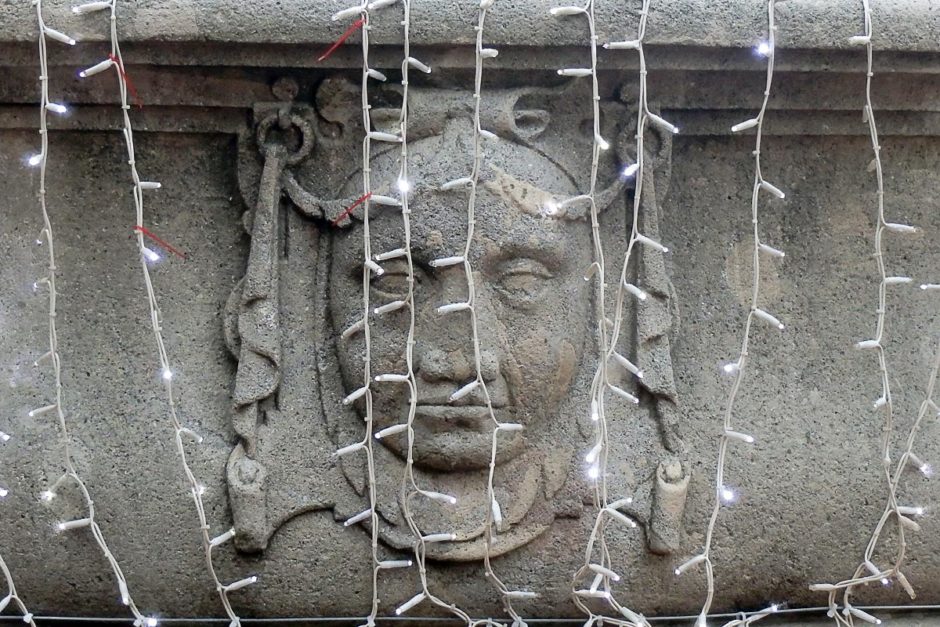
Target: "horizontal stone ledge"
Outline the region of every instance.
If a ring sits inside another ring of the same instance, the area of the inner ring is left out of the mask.
[[[354,4],[354,0],[150,0],[134,3],[119,2],[118,27],[122,41],[225,42],[295,44],[324,44],[336,40],[353,20],[334,22],[329,17],[338,10]],[[649,44],[719,48],[750,48],[766,36],[766,3],[752,0],[652,0],[646,37]],[[860,33],[863,27],[862,0],[777,0],[778,45],[783,48],[826,50],[848,48],[847,38]],[[551,17],[548,12],[559,0],[496,1],[485,23],[486,44],[550,47],[584,45],[587,36],[586,23],[582,17]],[[940,9],[934,0],[887,0],[873,3],[874,44],[878,50],[940,52]],[[476,0],[420,0],[412,3],[411,42],[418,45],[468,46],[474,42],[477,9]],[[46,0],[43,4],[46,23],[83,41],[107,41],[109,20],[105,13],[74,16],[69,9],[77,0]],[[599,0],[595,8],[599,42],[632,38],[638,22],[640,0]],[[0,42],[30,41],[36,38],[36,14],[29,2],[0,1]],[[371,39],[374,44],[401,44],[400,9],[394,6],[375,13],[372,22]]]
[[[278,77],[292,78],[299,86],[298,102],[310,102],[316,85],[326,75],[335,74],[335,70],[313,72],[291,68],[165,67],[129,63],[126,67],[145,107],[169,106],[220,108],[249,108],[256,103],[274,100],[270,87]],[[703,110],[756,109],[760,107],[765,76],[762,72],[663,69],[649,71],[649,98],[658,107],[669,109]],[[832,71],[824,73],[777,71],[769,104],[770,110],[862,110],[865,74]],[[875,109],[899,111],[940,111],[940,74],[915,75],[893,72],[878,74],[873,85]],[[50,84],[55,86],[55,98],[64,103],[78,105],[115,104],[114,76],[77,78],[79,66],[56,66],[49,69]],[[0,103],[30,105],[35,103],[38,95],[34,67],[15,66],[2,69],[4,81],[0,83]],[[545,87],[579,79],[562,80],[552,71],[527,71],[521,84],[517,71],[492,70],[488,76],[494,85]],[[604,70],[599,72],[600,96],[614,99],[619,88],[635,89],[636,76],[627,70]],[[447,78],[472,82],[472,69],[451,70]],[[421,75],[411,83],[419,86],[430,80]]]
[[[185,133],[235,134],[246,130],[248,117],[239,109],[214,109],[174,106],[151,106],[134,112],[134,131],[149,133]],[[809,111],[786,110],[769,112],[764,130],[765,136],[868,136],[867,126],[863,124],[859,111]],[[681,137],[732,136],[731,126],[746,118],[750,111],[697,111],[665,109],[669,119],[681,128]],[[940,136],[940,112],[911,112],[881,111],[876,113],[881,137],[903,137]],[[110,106],[83,106],[65,118],[49,118],[49,126],[55,138],[58,132],[92,131],[118,131],[124,126],[119,111]],[[39,125],[36,107],[20,105],[0,105],[0,130],[34,130]]]

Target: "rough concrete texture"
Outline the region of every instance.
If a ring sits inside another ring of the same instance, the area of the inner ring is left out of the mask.
[[[301,1],[261,0],[246,3],[240,0],[163,0],[128,4],[120,9],[122,38],[131,41],[202,41],[248,43],[328,43],[345,31],[346,24],[329,21],[329,16],[356,3],[331,0]],[[668,0],[651,4],[648,35],[650,44],[733,48],[752,47],[765,31],[766,2],[743,0]],[[778,1],[779,45],[789,48],[827,49],[848,47],[846,39],[864,27],[860,0],[784,0]],[[548,46],[580,45],[585,33],[548,14],[550,8],[560,4],[552,0],[496,0],[487,29],[490,43],[497,45]],[[940,51],[940,10],[932,0],[889,0],[872,3],[876,45],[883,50]],[[431,45],[472,44],[474,34],[463,25],[472,24],[477,3],[458,0],[415,2],[412,8],[412,34],[416,43]],[[68,0],[46,0],[49,23],[70,31],[85,41],[107,41],[109,21],[99,13],[73,17]],[[635,28],[641,2],[596,2],[598,33],[602,40],[619,39]],[[35,21],[28,3],[6,0],[0,3],[0,42],[27,41],[35,37]],[[398,40],[380,32],[372,39],[377,44],[395,44]],[[375,25],[391,24],[397,17],[376,15]]]
[[[341,522],[364,508],[362,459],[331,459],[331,451],[362,436],[361,407],[340,404],[361,378],[362,336],[338,339],[361,307],[361,214],[336,220],[360,194],[359,91],[346,74],[266,67],[277,47],[253,59],[227,46],[206,47],[206,56],[236,68],[160,66],[169,51],[157,45],[136,49],[144,65],[129,68],[148,106],[135,111],[140,174],[164,185],[148,198],[147,227],[189,255],[165,259],[153,268],[183,421],[207,438],[191,450],[213,530],[238,529],[237,543],[217,552],[216,567],[225,582],[257,573],[260,582],[231,596],[240,614],[260,617],[364,615],[371,599],[369,530]],[[879,393],[875,358],[851,348],[874,329],[877,288],[872,240],[875,200],[869,145],[857,108],[862,98],[859,50],[833,73],[779,74],[764,144],[764,174],[789,195],[761,205],[761,233],[788,256],[763,265],[762,303],[788,325],[782,334],[758,325],[735,422],[758,442],[734,448],[726,474],[741,499],[721,511],[713,548],[718,590],[715,610],[736,612],[786,600],[793,608],[824,603],[806,584],[844,579],[856,568],[887,493],[878,460],[882,418],[870,406]],[[636,499],[629,511],[641,528],[608,534],[621,599],[649,616],[696,613],[703,597],[703,573],[672,574],[677,564],[700,549],[711,504],[718,432],[729,384],[719,366],[737,354],[748,298],[752,137],[730,137],[726,128],[750,115],[762,86],[761,59],[705,56],[701,73],[687,54],[669,70],[649,75],[653,104],[684,130],[674,139],[650,132],[640,227],[671,247],[667,257],[644,249],[630,275],[651,294],[648,303],[630,310],[622,349],[645,369],[640,405],[611,407],[613,490]],[[500,136],[488,146],[472,260],[477,271],[484,369],[504,417],[527,424],[527,432],[499,452],[496,489],[509,525],[496,534],[494,569],[513,589],[537,590],[541,598],[518,606],[526,617],[577,616],[569,591],[593,518],[583,457],[592,435],[587,396],[596,342],[590,323],[593,293],[581,277],[591,262],[589,226],[577,204],[561,215],[546,215],[547,201],[585,188],[592,143],[588,84],[563,82],[529,52],[486,76],[484,126]],[[98,84],[70,83],[74,58],[50,70],[75,114],[53,127],[48,187],[59,263],[59,322],[66,404],[79,468],[93,495],[101,525],[146,615],[219,616],[201,552],[195,514],[176,458],[132,235],[133,204],[120,134],[114,131],[113,76]],[[49,372],[31,366],[45,344],[45,297],[31,288],[43,271],[36,175],[22,161],[36,146],[32,64],[15,53],[0,86],[0,260],[0,429],[15,436],[0,449],[0,482],[12,491],[0,505],[0,545],[24,598],[37,614],[124,616],[108,567],[85,532],[54,534],[54,522],[77,513],[73,494],[42,505],[36,496],[60,473],[60,445],[53,421],[26,412],[48,401]],[[468,378],[467,314],[438,318],[432,307],[462,297],[461,277],[427,267],[431,258],[455,253],[465,235],[465,195],[436,191],[441,182],[467,174],[470,86],[466,49],[423,48],[453,70],[415,79],[410,120],[414,247],[418,268],[416,359],[422,408],[416,457],[419,480],[460,497],[458,508],[418,507],[421,526],[456,530],[458,541],[433,547],[428,575],[432,591],[475,615],[503,616],[498,597],[483,573],[480,535],[483,452],[475,395],[446,410],[439,398]],[[919,225],[917,235],[886,237],[888,273],[940,283],[938,105],[926,54],[908,56],[904,72],[876,78],[889,219]],[[127,28],[162,27],[138,38],[275,42],[329,41],[323,2],[276,14],[259,2],[192,12],[184,25],[185,2],[127,8]],[[940,330],[936,296],[902,284],[889,291],[887,345],[897,406],[896,447],[912,422]],[[613,145],[601,162],[602,227],[610,274],[623,253],[634,189],[615,174],[631,160],[635,89],[629,71],[601,74],[603,133]],[[651,15],[651,27],[687,30],[667,41],[698,46],[688,24],[722,24],[717,46],[750,46],[762,21],[759,2],[732,18],[734,3],[683,3],[659,9],[687,11],[681,21]],[[410,541],[397,498],[402,443],[377,444],[381,555],[407,559]],[[785,1],[778,8],[819,49],[855,32],[855,4]],[[934,516],[908,539],[908,574],[920,603],[940,603],[940,541]],[[495,42],[576,44],[577,29],[550,30],[533,3],[499,4],[517,18],[493,21]],[[935,6],[902,2],[876,5],[896,49],[921,50],[917,37],[937,19]],[[399,370],[404,327],[401,312],[374,320],[373,372]],[[378,583],[383,614],[418,591],[415,571],[384,572]],[[372,209],[373,252],[400,246],[402,222],[394,208]],[[469,20],[470,9],[440,3],[434,12],[415,11],[421,41],[437,42],[430,20]],[[0,6],[0,40],[21,40],[31,27],[20,4]],[[376,420],[383,427],[399,419],[405,395],[391,386],[376,390]],[[932,482],[912,471],[900,482],[904,502],[935,506]],[[402,271],[392,262],[372,290],[373,306],[401,297]],[[396,89],[372,94],[376,129],[397,120]],[[376,152],[372,175],[377,189],[388,189],[399,172],[393,154]],[[926,422],[916,450],[924,460],[940,460],[939,425]],[[903,604],[901,589],[863,590],[865,603]],[[375,58],[394,84],[396,60],[388,48]],[[918,14],[916,29],[896,16]],[[585,49],[563,52],[574,63]]]

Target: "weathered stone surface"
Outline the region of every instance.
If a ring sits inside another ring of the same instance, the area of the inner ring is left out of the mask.
[[[369,530],[341,523],[365,507],[362,461],[330,454],[362,436],[361,408],[340,403],[361,381],[362,337],[337,337],[361,312],[362,215],[336,220],[360,194],[361,126],[355,72],[311,68],[311,54],[338,34],[326,1],[285,7],[160,2],[129,7],[121,23],[135,64],[128,67],[147,105],[133,112],[141,174],[164,183],[148,204],[149,227],[189,255],[154,267],[183,419],[207,439],[192,449],[213,529],[237,528],[237,547],[220,550],[217,567],[226,581],[257,573],[260,582],[232,597],[244,616],[346,616],[366,614],[371,596]],[[765,304],[788,324],[783,335],[757,327],[736,420],[758,443],[735,449],[726,475],[742,499],[721,512],[714,545],[719,611],[755,608],[776,600],[809,607],[825,602],[807,583],[843,579],[856,567],[886,494],[878,456],[882,420],[870,407],[878,389],[874,359],[850,348],[874,328],[877,285],[871,251],[875,200],[866,127],[861,122],[863,52],[839,50],[861,22],[858,3],[779,2],[782,45],[812,49],[781,54],[765,139],[765,171],[789,196],[762,206],[761,231],[788,256],[763,268]],[[658,6],[650,18],[651,101],[683,130],[672,139],[650,131],[641,227],[670,245],[667,257],[644,248],[634,274],[651,298],[630,312],[623,348],[644,370],[640,405],[611,407],[611,485],[631,497],[640,530],[608,534],[622,599],[649,616],[697,612],[704,589],[700,572],[674,577],[676,564],[700,549],[711,504],[717,437],[728,386],[719,365],[736,354],[749,293],[751,141],[726,130],[754,110],[762,87],[762,62],[748,51],[763,29],[761,3],[684,1]],[[472,256],[478,280],[483,366],[500,414],[528,427],[498,455],[496,490],[508,525],[496,535],[494,568],[510,587],[539,591],[541,599],[519,605],[526,616],[575,616],[569,588],[593,520],[584,456],[592,434],[587,397],[595,352],[590,285],[581,279],[593,259],[582,206],[552,216],[547,202],[585,189],[590,161],[588,85],[559,80],[552,68],[584,61],[583,32],[547,18],[548,2],[500,3],[487,38],[508,45],[484,79],[484,125],[500,136],[487,147]],[[133,206],[110,77],[79,83],[73,70],[101,54],[92,45],[54,54],[53,84],[75,113],[54,122],[49,177],[50,208],[57,239],[65,399],[78,464],[92,491],[103,528],[142,610],[165,616],[217,616],[219,604],[205,571],[191,500],[183,484],[166,413],[131,230]],[[433,307],[465,297],[463,277],[427,267],[429,259],[456,253],[466,236],[466,196],[437,189],[470,168],[471,3],[416,3],[416,55],[433,61],[435,74],[414,77],[410,117],[413,248],[418,267],[416,362],[419,379],[418,480],[460,498],[454,510],[420,505],[415,513],[423,527],[455,530],[459,540],[432,547],[429,588],[475,615],[501,615],[498,596],[483,574],[481,532],[488,447],[474,394],[448,409],[440,399],[468,379],[469,324],[464,313],[439,318]],[[1,429],[16,436],[0,450],[0,479],[12,492],[1,505],[0,548],[11,563],[21,593],[37,613],[121,616],[115,585],[95,545],[83,533],[55,535],[53,523],[72,512],[68,494],[46,506],[35,498],[59,473],[59,442],[53,422],[25,414],[48,398],[51,381],[31,365],[45,341],[45,298],[30,287],[42,271],[35,175],[21,161],[36,146],[33,59],[23,45],[34,25],[26,6],[0,4],[0,51],[9,49],[0,91],[0,178],[6,191],[0,216]],[[940,108],[932,65],[940,16],[928,2],[876,3],[877,39],[898,72],[875,77],[889,216],[921,227],[913,238],[887,238],[889,272],[939,282]],[[633,190],[616,173],[633,155],[635,76],[629,64],[601,55],[602,130],[614,146],[601,162],[602,231],[611,265],[624,254]],[[936,296],[899,285],[889,293],[889,342],[900,439],[912,422],[940,326]],[[400,509],[401,445],[394,440],[377,444],[381,554],[406,560],[411,540]],[[918,603],[940,603],[940,538],[930,517],[907,542]],[[397,120],[395,26],[375,25],[376,67],[389,75],[388,87],[374,90],[373,115],[378,130]],[[373,373],[400,371],[403,323],[394,313],[373,322]],[[417,590],[417,574],[405,569],[380,576],[381,611],[387,613]],[[401,213],[372,208],[373,252],[401,246]],[[379,385],[374,401],[379,428],[400,420],[405,393]],[[372,292],[373,307],[400,297],[403,274],[391,262]],[[913,472],[901,482],[904,501],[934,505],[930,482]],[[603,34],[635,21],[635,9],[598,3]],[[378,191],[395,183],[396,155],[376,152],[371,175]],[[927,423],[917,451],[924,459],[940,459],[939,426]],[[893,589],[866,591],[870,602],[898,604],[907,597]],[[50,1],[48,21],[65,30],[78,22]],[[330,61],[335,67],[355,67],[353,44]],[[100,22],[83,17],[86,39],[101,39]],[[257,43],[236,51],[227,42]]]
[[[331,42],[345,30],[346,25],[328,20],[333,13],[356,3],[316,0],[308,2],[276,0],[151,0],[126,7],[120,33],[128,41],[198,41],[279,44]],[[651,5],[648,36],[650,44],[736,48],[751,47],[765,30],[766,3],[743,0],[672,0]],[[778,7],[779,23],[788,25],[780,33],[780,44],[785,48],[828,49],[848,47],[847,38],[858,33],[864,22],[860,0],[780,0]],[[547,46],[582,45],[583,29],[570,28],[548,14],[557,3],[551,0],[497,1],[487,28],[489,42],[496,45]],[[940,12],[930,0],[893,0],[872,3],[873,18],[879,26],[874,42],[882,49],[940,53]],[[478,3],[455,0],[437,0],[416,4],[412,9],[412,32],[417,42],[430,45],[470,45],[475,40],[472,28]],[[107,20],[95,15],[72,16],[67,0],[47,0],[49,20],[88,41],[108,41]],[[610,2],[597,4],[598,33],[604,41],[634,29],[640,3]],[[35,22],[27,6],[9,0],[0,5],[0,41],[29,41],[35,37]],[[398,17],[377,16],[374,44],[398,44],[390,26]]]

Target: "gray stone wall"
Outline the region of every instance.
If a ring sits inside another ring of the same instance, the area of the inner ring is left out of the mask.
[[[359,424],[339,406],[343,362],[333,351],[346,293],[329,271],[358,240],[357,226],[342,231],[328,224],[355,187],[357,129],[342,94],[324,97],[325,85],[354,77],[359,53],[353,42],[320,66],[314,59],[343,29],[329,20],[333,2],[300,4],[155,2],[127,8],[122,21],[128,67],[145,105],[134,112],[139,168],[164,188],[148,197],[148,225],[189,255],[185,261],[170,257],[153,267],[183,420],[207,439],[190,449],[213,529],[259,530],[259,540],[220,550],[215,564],[226,581],[257,573],[259,583],[232,596],[239,613],[246,617],[364,615],[371,599],[368,530],[341,524],[360,509],[355,470],[329,457]],[[726,472],[741,499],[722,510],[714,544],[719,610],[755,609],[775,600],[806,607],[825,603],[807,584],[846,578],[857,565],[886,496],[879,458],[882,419],[870,406],[879,391],[875,359],[851,348],[874,328],[877,289],[872,237],[876,209],[867,128],[862,122],[864,53],[842,45],[862,24],[857,3],[780,1],[778,67],[768,118],[764,167],[789,195],[762,208],[762,229],[788,256],[764,267],[763,295],[788,328],[782,336],[758,328],[736,419],[759,439],[753,447],[736,449]],[[719,366],[737,353],[749,290],[751,139],[727,131],[758,107],[765,65],[750,49],[762,33],[762,3],[682,1],[657,8],[650,21],[650,99],[682,132],[670,141],[653,138],[651,200],[661,238],[673,252],[663,261],[665,300],[655,323],[667,326],[666,370],[674,381],[674,395],[646,389],[639,409],[615,417],[611,482],[635,499],[640,531],[609,533],[623,600],[648,615],[698,612],[703,586],[700,572],[674,577],[676,565],[700,549],[711,505],[717,438],[729,383]],[[80,82],[75,71],[101,58],[104,21],[72,18],[65,3],[48,3],[48,22],[91,41],[51,52],[53,96],[72,105],[72,115],[52,121],[48,200],[58,243],[59,323],[66,405],[78,464],[94,498],[99,521],[145,615],[214,616],[221,612],[203,561],[192,501],[182,478],[163,399],[132,232],[133,205],[111,76]],[[0,3],[0,316],[0,429],[17,435],[0,449],[0,479],[11,491],[0,504],[0,548],[34,613],[122,617],[115,584],[94,543],[82,533],[55,534],[54,523],[77,514],[67,493],[45,505],[37,497],[58,475],[61,452],[54,421],[26,413],[46,400],[52,381],[31,363],[45,349],[46,300],[31,287],[43,271],[36,175],[22,161],[38,145],[33,16],[24,3]],[[919,226],[917,235],[886,239],[889,273],[940,282],[938,24],[940,13],[927,1],[876,3],[876,105],[883,145],[887,210],[892,219]],[[495,8],[488,36],[502,51],[485,75],[485,89],[507,118],[496,160],[513,179],[555,194],[585,184],[590,159],[582,123],[591,114],[584,85],[562,83],[553,71],[585,60],[582,29],[552,23],[541,0]],[[536,503],[520,527],[540,530],[493,561],[510,588],[538,590],[542,598],[518,606],[527,617],[577,616],[569,591],[593,518],[581,457],[588,444],[587,406],[577,403],[594,356],[589,333],[577,351],[570,399],[540,419],[528,444],[550,454],[530,487],[532,459],[513,467],[503,487]],[[250,434],[232,406],[240,362],[233,357],[231,295],[248,269],[261,166],[254,130],[266,115],[283,106],[311,124],[318,141],[310,156],[289,170],[294,189],[278,195],[279,389]],[[472,70],[472,3],[427,2],[415,8],[415,53],[436,71],[414,80],[417,95],[432,94],[411,115],[430,142],[466,114]],[[888,353],[897,405],[897,444],[916,417],[940,328],[936,296],[906,285],[889,292]],[[479,559],[445,552],[431,561],[429,585],[473,615],[502,615]],[[599,59],[606,126],[629,136],[636,68],[631,57],[611,51]],[[909,540],[909,577],[923,604],[940,603],[940,542],[933,516]],[[683,514],[671,524],[652,523],[654,477],[661,462],[678,459],[690,480]],[[259,500],[245,500],[228,464],[253,436],[269,477]],[[603,184],[615,190],[604,218],[612,252],[623,246],[632,190],[612,182],[620,153],[605,164]],[[375,24],[375,66],[393,77],[401,55],[393,20]],[[416,592],[416,574],[401,570],[379,580],[383,614]],[[414,171],[432,185],[459,159],[455,152],[418,149]],[[565,228],[573,261],[589,226],[577,217],[560,225],[532,221],[525,232],[537,241]],[[592,296],[587,288],[549,293],[559,304],[538,313],[537,326],[549,327]],[[427,202],[426,240],[455,237],[462,227],[446,207]],[[635,10],[601,2],[597,18],[603,40],[635,24]],[[934,483],[913,472],[902,480],[904,501],[935,506]],[[923,428],[917,455],[940,461],[939,427],[932,419]],[[898,587],[864,591],[867,603],[898,604],[908,599]],[[390,523],[381,550],[406,559]],[[286,106],[278,79],[295,81],[298,95]],[[661,419],[662,399],[676,402],[675,425]],[[476,485],[469,471],[443,479],[463,487]],[[501,325],[514,313],[508,305],[494,316]]]

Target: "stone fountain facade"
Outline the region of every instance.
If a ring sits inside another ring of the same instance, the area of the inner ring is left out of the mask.
[[[315,59],[345,28],[329,21],[334,2],[175,0],[122,8],[124,58],[144,106],[133,111],[141,173],[164,184],[148,203],[151,228],[188,254],[153,268],[183,418],[207,439],[193,453],[213,528],[236,528],[236,549],[221,553],[216,567],[231,580],[258,573],[260,582],[232,599],[244,617],[362,616],[371,599],[369,530],[341,525],[366,504],[363,465],[331,453],[362,436],[361,407],[340,403],[361,378],[362,342],[340,336],[361,309],[361,220],[343,211],[358,199],[361,161],[357,36],[321,64]],[[741,499],[722,512],[714,544],[719,610],[753,609],[777,600],[804,607],[825,603],[807,584],[846,578],[856,567],[886,496],[879,458],[881,419],[870,407],[878,391],[876,363],[850,348],[874,327],[877,283],[871,252],[875,199],[866,126],[862,122],[865,55],[844,43],[862,27],[860,2],[779,1],[778,68],[765,133],[765,164],[789,196],[762,211],[762,227],[789,255],[764,270],[763,294],[789,326],[782,337],[758,330],[738,417],[758,443],[735,454],[727,472]],[[760,2],[673,0],[652,5],[647,50],[651,106],[682,128],[676,137],[649,131],[641,229],[669,244],[669,255],[644,249],[633,271],[651,298],[628,313],[630,331],[621,347],[646,373],[639,383],[624,381],[642,402],[611,409],[610,482],[634,501],[625,511],[640,528],[608,534],[624,601],[648,615],[698,612],[703,588],[698,573],[675,578],[675,566],[700,549],[711,504],[716,446],[727,385],[719,365],[735,355],[749,296],[751,141],[728,130],[759,107],[765,63],[752,51],[765,27]],[[545,203],[583,190],[590,172],[590,86],[554,72],[585,63],[584,28],[550,18],[548,1],[496,2],[485,37],[500,53],[484,74],[484,126],[497,134],[481,178],[476,249],[484,373],[500,416],[528,427],[499,451],[496,490],[505,517],[491,548],[495,570],[512,587],[541,593],[520,611],[539,617],[576,616],[569,589],[594,518],[583,456],[590,443],[588,388],[597,351],[590,286],[582,278],[592,259],[589,224],[578,211],[544,212]],[[106,55],[106,19],[71,16],[64,3],[48,3],[47,22],[82,39],[77,47],[51,49],[50,88],[73,109],[51,130],[50,207],[59,242],[60,328],[66,397],[78,461],[138,604],[170,617],[218,614],[159,388],[132,230],[133,208],[111,75],[80,81],[75,72]],[[482,574],[488,434],[481,431],[478,398],[448,405],[445,397],[469,377],[467,326],[437,318],[433,308],[460,290],[461,278],[427,265],[463,243],[467,207],[437,189],[469,168],[475,7],[470,1],[423,0],[412,7],[414,51],[434,72],[412,79],[410,121],[413,229],[416,275],[418,400],[416,470],[427,485],[458,497],[456,509],[417,508],[420,525],[454,530],[458,538],[429,550],[429,586],[473,615],[501,615],[499,599]],[[44,299],[31,289],[42,268],[35,178],[22,160],[37,144],[35,25],[28,3],[0,3],[0,182],[0,327],[0,429],[18,435],[0,451],[0,475],[12,492],[1,505],[0,546],[36,613],[122,616],[110,574],[90,538],[53,532],[54,522],[71,515],[68,495],[44,505],[35,497],[58,475],[59,449],[54,422],[25,414],[43,401],[50,382],[31,366],[45,341]],[[876,5],[876,109],[881,126],[888,212],[920,232],[887,242],[888,266],[921,282],[940,282],[940,73],[940,13],[925,0]],[[633,156],[637,67],[628,52],[610,50],[599,57],[602,129],[612,141],[599,175],[604,246],[613,260],[622,256],[629,235],[633,185],[617,174]],[[903,285],[889,295],[889,350],[898,398],[898,439],[906,435],[923,392],[940,323],[937,297]],[[381,552],[405,560],[413,544],[398,499],[403,451],[394,439],[377,446]],[[394,84],[401,57],[397,11],[372,22],[373,66],[390,77],[371,94],[376,130],[397,119],[402,94]],[[908,541],[917,603],[940,603],[940,540],[934,518]],[[632,3],[598,2],[599,40],[622,39],[637,23]],[[372,362],[392,372],[402,343],[402,325],[392,317],[378,325]],[[379,580],[384,614],[415,593],[415,574],[396,572]],[[377,209],[371,224],[375,249],[394,248],[401,239],[401,219]],[[378,427],[396,422],[406,398],[393,388],[381,388],[375,399]],[[932,507],[938,495],[930,481],[912,472],[901,488],[906,499]],[[398,174],[394,154],[375,152],[372,167],[377,193]],[[394,300],[405,287],[393,263],[372,287],[379,300]],[[923,430],[919,456],[940,461],[940,426],[931,421]],[[872,590],[868,601],[893,605],[907,598],[900,589]]]

